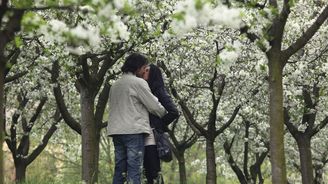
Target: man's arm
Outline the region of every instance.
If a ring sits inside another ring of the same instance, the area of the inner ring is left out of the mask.
[[[165,109],[158,100],[156,96],[153,95],[146,81],[142,81],[138,84],[137,89],[137,93],[140,100],[145,106],[150,113],[160,117],[163,117],[167,112]]]

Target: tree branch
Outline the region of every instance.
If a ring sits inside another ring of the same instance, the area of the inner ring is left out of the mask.
[[[225,153],[228,155],[228,162],[230,166],[237,176],[240,183],[245,184],[247,184],[247,180],[241,169],[239,167],[235,161],[231,152],[231,148],[233,144],[235,137],[234,135],[234,137],[231,142],[230,144],[228,141],[225,141],[223,146],[224,148]]]
[[[63,95],[61,91],[60,83],[58,81],[59,72],[60,68],[58,62],[59,61],[54,61],[53,66],[51,73],[52,77],[51,78],[53,84],[56,84],[53,88],[55,99],[60,112],[66,124],[75,131],[79,134],[81,135],[81,126],[71,115],[68,110],[64,100]]]
[[[284,108],[284,123],[287,127],[287,128],[289,131],[293,136],[295,138],[299,132],[297,128],[290,122],[290,117],[289,112],[287,108]]]
[[[104,86],[98,98],[98,102],[96,106],[95,119],[97,125],[98,125],[97,127],[101,128],[101,125],[104,113],[109,96],[110,86],[109,82],[110,78],[111,77],[107,77],[104,83]]]
[[[248,26],[244,26],[242,27],[241,27],[239,31],[240,31],[241,34],[246,34],[247,38],[252,42],[256,42],[254,41],[259,39],[259,38],[256,34],[252,33],[251,33],[247,30],[249,30],[249,27]],[[264,48],[263,50],[265,50]]]
[[[247,141],[244,141],[244,150],[243,167],[243,171],[246,178],[249,178],[248,166],[249,154],[249,143],[248,138],[249,140],[249,134],[250,122],[246,120],[244,121],[245,125],[245,136],[244,136]]]
[[[321,26],[326,20],[328,17],[328,4],[317,18],[314,23],[310,26],[302,36],[296,40],[296,42],[291,45],[285,50],[283,52],[284,56],[285,54],[288,59],[290,57],[300,49],[304,47],[307,43],[314,35]]]
[[[20,31],[21,27],[21,20],[23,16],[24,12],[25,11],[14,11],[13,15],[10,17],[8,22],[3,31],[0,32],[0,54],[4,54],[4,50],[7,44],[8,43],[12,40],[16,32]]]
[[[84,82],[80,82],[83,83],[83,85],[88,85],[86,84],[92,83],[91,80],[90,72],[89,71],[89,67],[87,61],[88,58],[85,56],[83,55],[78,58],[79,62],[79,63],[82,67],[82,73],[83,75],[82,80],[80,76],[79,78]]]
[[[28,71],[24,71],[19,73],[18,73],[12,76],[6,77],[5,79],[5,83],[8,83],[18,79],[24,76],[28,73]]]
[[[16,64],[17,62],[17,60],[21,52],[21,50],[17,48],[16,48],[6,57],[6,61],[9,62],[9,66],[12,66]],[[9,72],[11,68],[12,67],[6,67],[5,71],[5,75],[6,77]]]
[[[32,128],[34,125],[34,123],[40,114],[47,100],[47,97],[43,97],[40,101],[40,102],[33,115],[28,123],[26,128],[23,127],[24,131],[24,135],[22,137],[19,145],[17,150],[19,154],[20,153],[28,153],[29,143],[29,133],[30,133]],[[25,120],[27,119],[23,118],[22,122],[27,121]]]
[[[40,114],[43,108],[43,107],[48,99],[47,97],[43,97],[40,101],[40,102],[35,112],[31,118],[29,122],[29,126],[28,124],[27,128],[28,126],[28,130],[29,132],[32,128],[34,124],[34,123]]]
[[[117,52],[117,56],[114,58],[111,57],[110,53],[104,56],[103,61],[104,59],[104,62],[101,68],[97,74],[96,79],[99,81],[103,79],[105,75],[109,68],[113,66],[116,62],[118,60],[124,56],[124,54],[132,50],[135,45],[135,43],[134,42],[131,46],[126,49],[119,50],[118,48]]]
[[[228,121],[221,127],[219,128],[221,129],[217,130],[215,134],[217,135],[215,136],[217,136],[224,132],[225,129],[229,127],[232,122],[233,122],[241,107],[241,105],[239,105],[234,109],[233,113]]]
[[[191,124],[191,128],[197,133],[198,132],[204,136],[208,136],[207,132],[202,126],[197,123],[188,107],[185,103],[181,98],[177,92],[173,84],[173,80],[172,75],[171,73],[163,62],[160,63],[160,64],[163,70],[166,74],[170,80],[170,88],[173,96],[177,99],[179,104],[181,107],[187,121],[190,126]]]
[[[17,147],[16,149],[17,144],[17,140],[16,138],[17,132],[17,128],[18,120],[21,114],[21,111],[25,108],[27,104],[29,99],[25,97],[27,96],[25,95],[21,93],[22,94],[18,94],[17,100],[19,101],[19,105],[18,110],[16,110],[14,114],[12,116],[12,121],[10,129],[10,143],[12,144],[8,145],[13,155],[16,155]]]
[[[326,116],[325,119],[320,122],[321,123],[314,127],[316,128],[313,129],[313,133],[312,131],[311,136],[314,136],[316,134],[328,124],[328,116]]]
[[[28,165],[34,161],[37,157],[44,149],[47,145],[49,140],[57,129],[57,125],[61,120],[62,119],[60,115],[58,108],[55,113],[54,118],[55,122],[52,125],[48,130],[44,137],[43,137],[42,141],[32,152],[26,159],[26,161],[27,165]]]
[[[35,11],[52,10],[65,10],[72,11],[76,10],[76,7],[72,6],[46,6],[42,7],[36,7],[24,8],[20,8],[8,7],[7,10],[12,11]]]
[[[0,27],[1,27],[4,14],[6,13],[8,6],[8,4],[9,0],[1,0],[0,9]]]

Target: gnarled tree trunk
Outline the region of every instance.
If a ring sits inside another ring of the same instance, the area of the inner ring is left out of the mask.
[[[15,177],[16,182],[21,183],[19,182],[24,182],[24,181],[26,177],[26,170],[27,166],[26,163],[25,163],[21,160],[22,161],[17,161],[19,162],[15,163],[16,174],[15,172],[16,175],[16,179]]]
[[[303,135],[296,139],[299,150],[300,159],[301,167],[302,183],[305,184],[312,184],[314,179],[313,178],[313,166],[312,162],[311,143],[311,138]]]
[[[94,114],[94,99],[93,94],[91,94],[85,89],[81,89],[80,97],[81,103],[80,101],[81,107],[81,122],[82,144],[82,180],[88,184],[96,183],[98,178],[98,170],[99,150],[99,146],[100,134],[96,125]]]
[[[215,154],[214,145],[214,141],[212,141],[208,139],[206,139],[206,157],[207,169],[206,180],[206,184],[216,184],[216,180],[217,176],[216,171],[216,163]]]
[[[185,151],[181,152],[176,157],[178,161],[179,168],[180,184],[187,184],[186,170],[185,161],[184,152]]]

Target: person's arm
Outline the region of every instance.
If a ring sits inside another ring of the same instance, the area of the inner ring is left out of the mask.
[[[165,89],[166,88],[160,88],[157,92],[156,96],[157,96],[160,102],[164,107],[168,113],[164,116],[161,119],[165,126],[167,126],[171,123],[176,119],[179,117],[179,112],[176,105],[174,103],[172,99],[169,95]]]
[[[159,117],[163,117],[167,112],[166,110],[160,102],[159,102],[157,97],[153,95],[146,81],[141,80],[141,81],[138,85],[136,91],[137,89],[137,93],[140,100],[145,106],[150,113],[155,115]]]

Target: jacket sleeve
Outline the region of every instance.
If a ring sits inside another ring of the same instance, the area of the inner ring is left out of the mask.
[[[157,97],[153,95],[146,81],[143,81],[143,78],[138,85],[137,89],[137,93],[140,100],[144,105],[149,112],[159,117],[162,117],[167,113],[165,108],[159,101]]]
[[[164,116],[162,117],[162,121],[165,126],[167,126],[171,123],[177,118],[179,117],[179,113],[176,106],[173,101],[171,97],[169,95],[165,89],[166,88],[160,88],[156,93],[158,94],[155,94],[158,98],[160,102],[164,107],[168,113]]]

